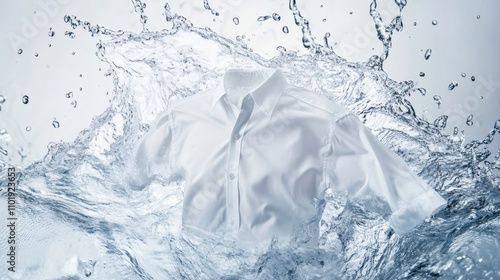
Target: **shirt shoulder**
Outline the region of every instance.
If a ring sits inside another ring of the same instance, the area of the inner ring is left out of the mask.
[[[332,118],[335,121],[347,115],[352,114],[349,110],[340,104],[321,95],[305,88],[292,86],[286,89],[284,93],[285,93],[301,102],[311,106],[318,110],[320,110],[328,113]]]
[[[198,93],[193,94],[189,96],[185,97],[172,101],[170,106],[174,109],[177,108],[185,106],[189,106],[201,101],[201,102],[205,102],[207,98],[211,97],[213,93],[216,89],[207,89],[209,90],[202,91]]]

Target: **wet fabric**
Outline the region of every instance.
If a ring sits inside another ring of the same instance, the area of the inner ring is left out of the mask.
[[[339,195],[347,194],[351,198],[380,213],[389,216],[388,222],[398,234],[404,234],[446,205],[446,201],[412,171],[398,155],[383,145],[377,138],[356,116],[335,102],[304,88],[296,87],[289,83],[280,69],[230,69],[224,75],[217,88],[173,102],[156,120],[147,133],[136,145],[129,163],[129,183],[137,188],[146,187],[153,179],[164,180],[181,179],[185,182],[182,220],[183,226],[201,235],[218,236],[247,244],[266,244],[274,237],[290,241],[294,232],[307,223],[318,226],[316,218],[322,214],[318,202],[328,187]],[[300,241],[308,245],[317,246],[318,235]]]

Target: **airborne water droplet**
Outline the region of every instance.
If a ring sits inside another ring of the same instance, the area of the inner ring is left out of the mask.
[[[454,89],[458,86],[458,83],[453,81],[454,82],[451,82],[448,87],[448,88],[450,91]]]
[[[23,104],[28,104],[29,102],[29,96],[25,95],[22,97],[22,100]]]
[[[421,77],[425,77],[425,73],[424,72],[420,72],[419,75]]]
[[[447,122],[448,117],[447,115],[443,115],[439,117],[434,121],[434,126],[441,130],[445,129]]]
[[[240,24],[239,23],[239,18],[238,17],[234,17],[233,19],[233,23],[236,25]]]
[[[438,105],[438,109],[439,109],[442,103],[442,98],[438,95],[434,95],[433,98],[437,105]]]
[[[55,33],[53,30],[51,30],[48,32],[48,36],[50,37],[54,37]]]
[[[18,49],[18,54],[22,54],[23,52],[23,50],[22,49]]]
[[[32,127],[31,129],[31,126],[27,126],[26,129],[26,131],[31,131]]]
[[[67,37],[72,38],[72,39],[76,37],[76,34],[75,33],[70,31],[66,31],[65,34]]]
[[[71,103],[71,104],[73,107],[74,108],[78,107],[77,106],[77,101],[75,100],[74,99]]]
[[[73,97],[73,92],[71,91],[65,94],[66,99],[67,98],[69,98]]]
[[[4,96],[2,95],[0,95],[0,104],[5,102],[6,100]]]
[[[456,136],[458,135],[458,130],[459,132],[458,127],[455,126],[454,128],[453,135]]]
[[[273,12],[272,17],[275,21],[280,21],[281,17],[279,14],[275,13],[274,14]]]
[[[480,15],[476,15],[478,16],[475,18],[480,19]]]
[[[282,31],[286,34],[290,33],[289,32],[289,30],[287,26],[283,26]]]
[[[475,79],[475,76],[471,76],[471,81],[475,81],[476,77]]]
[[[420,92],[422,95],[423,96],[425,96],[426,92],[426,89],[424,88],[417,88],[416,90]]]
[[[417,26],[417,22],[413,22],[413,26]]]
[[[35,53],[35,57],[38,57],[40,55],[37,53]]]
[[[259,21],[263,21],[267,20],[271,18],[271,17],[267,15],[265,16],[259,16],[257,20]]]
[[[472,126],[473,124],[472,118],[473,120],[473,114],[470,114],[467,118],[466,123],[468,126]]]
[[[52,124],[54,128],[59,128],[60,127],[60,123],[56,120],[53,120]]]
[[[424,57],[427,61],[429,59],[432,53],[432,50],[431,49],[427,49],[424,55]]]
[[[500,119],[498,119],[495,123],[494,128],[497,133],[500,133]]]
[[[0,135],[4,135],[7,134],[7,130],[5,129],[0,129]]]
[[[433,20],[432,23],[434,26],[438,24],[437,20]]]
[[[462,78],[463,77],[466,77],[466,73],[461,73]]]

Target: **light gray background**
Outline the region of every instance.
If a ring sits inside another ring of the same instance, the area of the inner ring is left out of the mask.
[[[1,40],[0,51],[0,94],[7,100],[0,104],[0,129],[6,129],[9,135],[0,135],[0,146],[10,154],[0,157],[10,163],[24,166],[45,156],[48,142],[73,141],[80,130],[88,126],[93,116],[103,112],[112,96],[112,79],[104,75],[108,67],[95,56],[95,44],[99,41],[82,29],[73,30],[63,19],[64,15],[75,15],[80,19],[115,30],[119,29],[140,32],[142,28],[131,1],[119,0],[98,1],[94,0],[25,0],[6,2],[0,13],[1,20],[0,31]],[[397,81],[412,80],[420,87],[427,88],[427,94],[413,93],[410,99],[418,114],[431,122],[442,114],[450,116],[445,134],[450,134],[455,126],[466,132],[466,141],[483,138],[492,128],[495,121],[500,118],[500,86],[499,51],[500,2],[493,0],[471,1],[459,0],[409,1],[403,12],[404,30],[393,35],[393,47],[384,68],[391,78]],[[217,17],[203,7],[203,0],[189,1],[169,1],[173,12],[184,15],[197,26],[205,26],[234,41],[237,35],[245,35],[247,44],[257,53],[269,58],[278,54],[275,48],[279,45],[303,53],[300,28],[295,25],[286,0],[272,1],[215,0],[209,1],[212,8],[221,14]],[[339,55],[351,61],[364,61],[372,55],[381,53],[382,45],[377,39],[369,12],[370,0],[299,1],[298,6],[302,15],[309,20],[313,34],[319,43],[327,31],[331,33],[329,41]],[[165,1],[144,1],[147,5],[145,13],[149,18],[147,28],[151,31],[170,28],[163,15]],[[379,1],[379,10],[386,22],[398,13],[394,1]],[[275,12],[281,16],[281,20],[257,21],[258,16],[270,15]],[[500,147],[498,136],[490,147],[494,155]],[[440,110],[433,98],[438,94],[443,100]],[[447,87],[453,80],[460,85],[451,92]],[[425,49],[433,49],[429,61],[424,59]],[[466,117],[474,114],[472,126],[466,126]],[[75,31],[74,40],[64,35],[66,31]],[[29,104],[22,104],[22,95],[29,95]],[[284,25],[289,27],[289,34],[281,32]],[[55,34],[54,38],[47,36],[51,27]],[[55,129],[52,124],[56,119],[61,125]],[[72,98],[64,97],[70,91],[74,93]],[[239,17],[238,26],[233,21],[233,17]],[[420,77],[418,72],[424,72],[426,77]],[[71,104],[73,100],[77,102],[76,108]],[[474,74],[476,82],[470,81]],[[431,24],[434,19],[438,25]]]

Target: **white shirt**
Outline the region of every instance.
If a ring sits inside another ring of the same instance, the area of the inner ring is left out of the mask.
[[[129,170],[131,184],[140,187],[146,186],[155,178],[171,179],[177,177],[185,180],[182,227],[213,236],[229,237],[248,244],[270,241],[274,235],[282,240],[289,240],[296,229],[317,215],[314,199],[320,199],[324,190],[331,187],[333,191],[346,193],[352,198],[382,206],[375,209],[390,211],[389,225],[399,234],[403,234],[446,205],[446,201],[412,171],[399,156],[381,144],[376,137],[356,116],[340,105],[307,89],[295,87],[289,84],[281,71],[273,69],[243,70],[232,69],[227,71],[217,88],[173,102],[166,111],[159,116],[148,132],[136,145]],[[317,244],[317,237],[313,237],[307,244]]]

